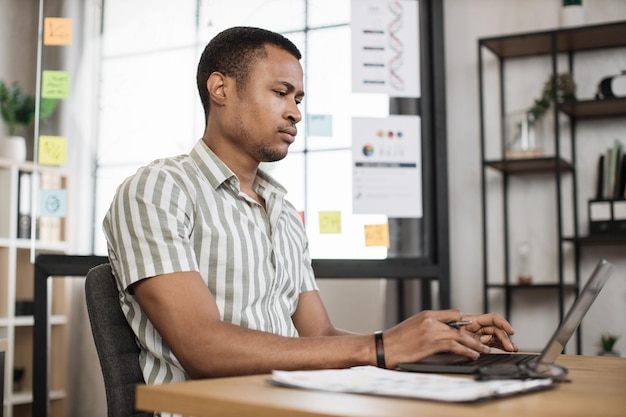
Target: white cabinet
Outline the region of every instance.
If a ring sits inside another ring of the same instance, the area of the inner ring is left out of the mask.
[[[33,274],[32,253],[65,253],[67,247],[65,214],[68,175],[65,170],[56,167],[38,166],[30,162],[16,162],[0,158],[0,256],[0,338],[8,339],[4,380],[5,384],[4,417],[30,416],[32,399],[33,316]],[[51,303],[51,378],[50,383],[51,415],[66,415],[65,393],[67,385],[67,345],[68,337],[65,280],[52,280]],[[20,227],[19,217],[29,213],[38,219],[33,227]],[[64,207],[58,212],[64,217],[36,215],[38,213],[51,214],[59,205]],[[39,205],[41,196],[51,198],[45,201],[50,205],[41,212]],[[29,232],[34,232],[36,238],[31,241]]]

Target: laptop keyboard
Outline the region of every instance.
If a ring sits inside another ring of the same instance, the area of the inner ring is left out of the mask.
[[[477,360],[461,361],[449,364],[453,366],[465,366],[472,365],[481,366],[486,366],[494,364],[521,364],[529,362],[534,359],[538,358],[538,355],[534,354],[488,354],[486,355],[481,355]]]

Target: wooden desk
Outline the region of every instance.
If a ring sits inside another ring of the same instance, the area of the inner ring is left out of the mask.
[[[541,417],[583,416],[624,417],[626,410],[626,358],[613,358],[567,355],[562,355],[557,362],[569,368],[571,383],[559,384],[555,389],[473,404],[456,404],[407,399],[399,399],[362,395],[319,392],[273,386],[265,382],[267,375],[199,380],[155,386],[141,386],[137,388],[136,401],[138,409],[176,412],[197,417],[311,417],[316,416],[353,417],[429,417],[436,416],[485,417],[492,416]]]
[[[0,417],[3,417],[4,413],[4,390],[5,368],[5,353],[8,348],[8,340],[3,338],[0,341]]]

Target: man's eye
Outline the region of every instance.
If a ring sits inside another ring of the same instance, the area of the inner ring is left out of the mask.
[[[275,90],[275,93],[280,96],[283,97],[285,97],[287,94],[287,92],[278,90]]]

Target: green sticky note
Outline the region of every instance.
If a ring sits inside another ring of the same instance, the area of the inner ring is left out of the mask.
[[[319,222],[320,234],[341,234],[341,211],[319,211]]]
[[[43,98],[60,99],[69,97],[71,80],[70,73],[66,71],[47,70],[42,72],[42,84],[41,95]]]

